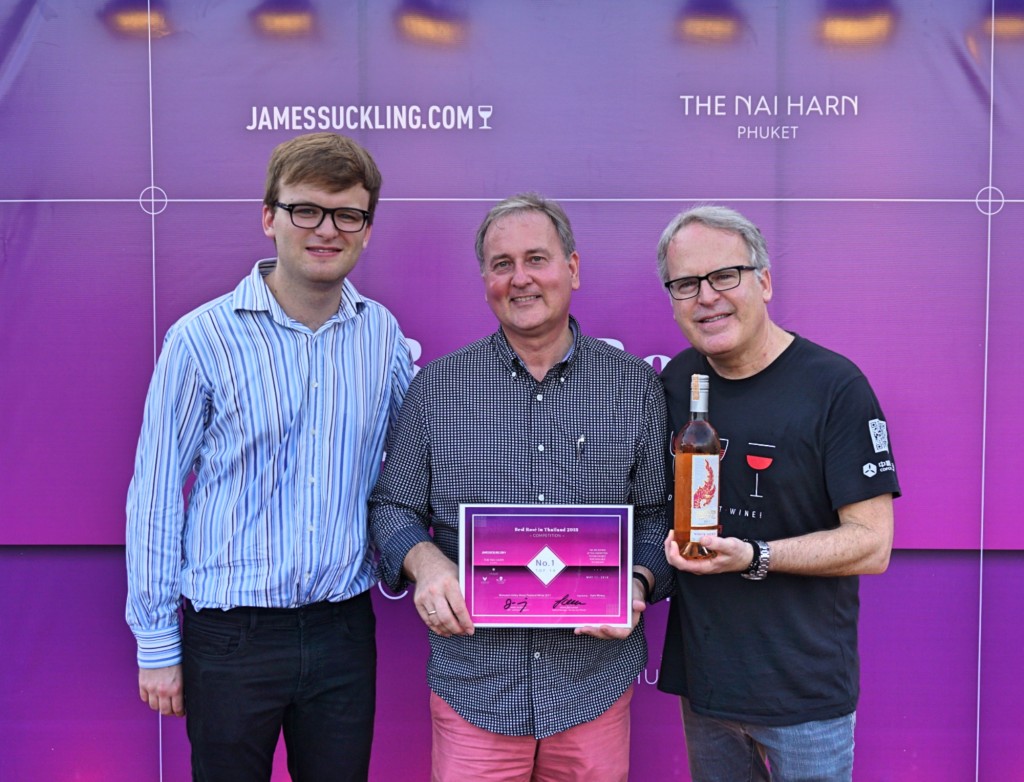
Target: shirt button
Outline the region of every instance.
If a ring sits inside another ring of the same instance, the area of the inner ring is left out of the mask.
[[[514,378],[518,377],[517,376],[517,373],[514,371],[511,372],[511,377]]]
[[[315,478],[314,476],[310,476],[309,480],[310,484],[315,484],[316,479]]]
[[[564,385],[565,380],[564,376],[559,378],[560,383],[563,383]]]
[[[536,396],[536,400],[538,401],[542,401],[543,399],[543,394],[537,394]]]
[[[319,384],[317,380],[314,380],[312,384],[313,389],[317,389],[319,386]]]
[[[534,659],[538,659],[541,657],[541,653],[538,651],[536,652],[534,652]]]
[[[538,451],[543,452],[544,450],[544,445],[542,444],[540,445],[538,445]]]
[[[538,501],[543,502],[545,497],[545,495],[543,494],[539,494],[538,497]]]

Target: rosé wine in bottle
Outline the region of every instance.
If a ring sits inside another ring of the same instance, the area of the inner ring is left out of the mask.
[[[690,420],[680,430],[673,440],[674,470],[674,535],[683,557],[693,559],[712,558],[716,553],[705,548],[701,542],[706,535],[719,533],[719,470],[722,447],[717,433],[708,420],[709,375],[694,374],[691,379]]]

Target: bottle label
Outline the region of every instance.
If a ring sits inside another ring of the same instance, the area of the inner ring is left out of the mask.
[[[720,457],[716,455],[705,455],[693,454],[692,459],[691,482],[691,541],[698,542],[705,536],[713,533],[717,530],[719,505],[718,494]]]

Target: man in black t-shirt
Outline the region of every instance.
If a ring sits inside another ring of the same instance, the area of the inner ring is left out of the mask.
[[[663,233],[658,250],[659,272],[671,296],[675,319],[692,347],[676,356],[662,372],[673,432],[688,420],[690,376],[694,373],[710,375],[710,418],[723,441],[719,494],[721,534],[702,541],[716,556],[700,560],[683,559],[671,534],[665,543],[667,560],[678,570],[658,687],[681,696],[691,776],[695,782],[746,779],[849,781],[852,777],[854,724],[859,687],[857,636],[859,574],[882,573],[888,565],[893,535],[892,499],[900,494],[884,416],[865,377],[852,362],[772,323],[767,310],[772,284],[766,247],[759,230],[743,216],[724,207],[702,206],[676,216]]]

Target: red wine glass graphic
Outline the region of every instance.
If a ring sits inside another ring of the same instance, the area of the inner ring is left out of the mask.
[[[757,498],[764,498],[759,493],[759,473],[771,466],[774,460],[773,456],[767,456],[754,453],[750,453],[746,455],[746,462],[755,472],[755,491],[751,496]],[[764,448],[774,448],[774,446],[760,443],[748,443],[748,445]]]

